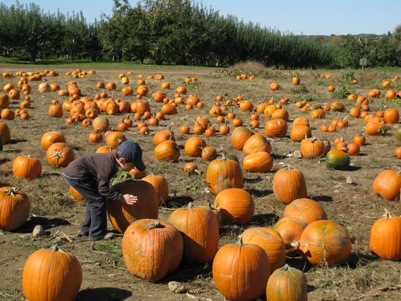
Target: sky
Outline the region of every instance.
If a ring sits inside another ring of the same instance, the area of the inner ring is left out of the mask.
[[[401,19],[398,14],[401,10],[401,0],[386,0],[385,2],[376,0],[302,0],[251,0],[247,1],[241,0],[192,0],[193,3],[201,4],[206,8],[219,12],[220,16],[232,15],[245,23],[251,22],[275,31],[279,31],[283,34],[308,35],[318,35],[375,34],[381,35],[394,32],[395,28],[401,24]],[[108,16],[112,15],[113,0],[41,0],[31,1],[19,0],[21,4],[35,3],[45,12],[53,13],[59,11],[66,15],[82,11],[83,15],[88,23],[92,23],[95,19],[99,20],[102,13]],[[14,0],[2,0],[1,3],[9,6],[17,2]],[[133,8],[138,1],[129,0]]]

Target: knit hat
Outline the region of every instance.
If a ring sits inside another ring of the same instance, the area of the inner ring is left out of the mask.
[[[133,163],[138,170],[143,171],[147,168],[146,167],[142,159],[142,150],[140,146],[135,142],[131,140],[127,140],[122,143],[118,148],[118,153],[128,162],[129,162]]]

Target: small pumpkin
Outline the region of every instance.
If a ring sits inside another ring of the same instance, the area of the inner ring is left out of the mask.
[[[41,147],[47,150],[51,144],[55,143],[56,142],[66,142],[66,139],[63,133],[58,131],[49,131],[51,132],[46,132],[42,135],[41,140]]]
[[[253,133],[250,129],[240,126],[238,127],[236,127],[230,136],[230,141],[233,147],[237,149],[238,150],[242,150],[246,142],[253,134]]]
[[[177,144],[172,140],[165,140],[157,145],[154,150],[154,155],[157,161],[168,161],[173,162],[178,161],[179,158],[181,154],[180,150]]]

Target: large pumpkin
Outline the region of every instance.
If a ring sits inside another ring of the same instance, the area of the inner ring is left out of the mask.
[[[280,234],[275,230],[271,228],[263,227],[255,227],[246,229],[241,235],[243,242],[247,244],[254,244],[258,245],[263,248],[267,255],[269,259],[270,271],[272,272],[281,267],[285,264],[286,258],[285,248],[285,244]]]
[[[283,119],[271,119],[265,123],[265,132],[266,136],[273,138],[276,137],[284,137],[287,133],[288,128],[287,123],[288,122]]]
[[[41,140],[41,147],[47,150],[51,144],[55,143],[56,142],[66,142],[66,138],[65,138],[64,134],[58,131],[49,131],[51,132],[46,132],[42,135]]]
[[[200,137],[195,136],[187,139],[184,146],[184,150],[186,153],[187,154],[192,157],[201,157],[203,148],[206,147],[206,142]]]
[[[145,280],[156,281],[160,280],[170,273],[174,272],[178,267],[181,261],[183,254],[183,239],[181,233],[172,225],[166,221],[148,218],[136,220],[130,224],[124,233],[122,240],[122,253],[124,262],[129,272],[138,277]]]
[[[183,259],[186,263],[195,264],[204,264],[212,261],[218,249],[219,239],[219,223],[216,215],[209,207],[201,206],[193,207],[191,202],[186,208],[179,208],[172,212],[168,218],[168,222],[175,226],[181,233],[184,241],[184,252]]]
[[[51,166],[60,167],[66,167],[71,161],[75,159],[75,152],[73,148],[68,144],[63,142],[56,142],[49,146],[49,147],[46,152],[46,157],[48,162]]]
[[[107,206],[109,219],[115,229],[120,232],[123,233],[130,224],[136,220],[145,218],[156,219],[158,218],[158,214],[159,198],[153,186],[149,182],[139,180],[129,181],[121,182],[113,186],[112,189],[123,194],[130,194],[138,196],[138,201],[132,205],[128,205],[122,202],[116,201],[109,201]]]
[[[265,293],[268,277],[270,276],[269,261],[268,257],[265,252],[260,246],[253,244],[245,244],[240,240],[235,244],[227,244],[220,248],[215,257],[212,267],[213,278],[216,286],[220,293],[226,298],[233,301],[250,300],[256,299]]]
[[[243,167],[245,171],[252,172],[267,172],[271,170],[273,166],[273,159],[268,152],[262,151],[254,153],[252,153],[248,154],[243,160]]]
[[[9,231],[13,231],[19,228],[24,225],[27,220],[29,216],[31,205],[29,198],[23,191],[13,187],[6,186],[0,188],[0,228]]]
[[[285,244],[285,251],[287,256],[296,256],[300,254],[299,247],[299,240],[303,231],[307,225],[303,220],[295,217],[283,217],[273,226],[273,230],[278,232],[282,238]]]
[[[207,168],[206,173],[206,181],[209,190],[213,195],[217,195],[221,191],[228,188],[242,188],[244,183],[242,170],[238,161],[234,160],[228,159],[223,155],[223,158],[218,158],[210,162]]]
[[[275,270],[270,276],[267,285],[266,290],[266,294],[267,300],[272,301],[292,300],[303,301],[307,301],[307,279],[304,273],[297,269],[293,268],[286,264],[282,268]]]
[[[382,219],[376,220],[373,225],[370,232],[370,250],[376,254],[380,258],[388,260],[399,261],[401,258],[401,216],[394,216],[386,210],[384,215]]]
[[[299,198],[303,198],[307,196],[307,191],[306,182],[304,176],[302,172],[296,169],[280,169],[274,174],[273,179],[273,190],[274,194],[279,201],[285,204],[289,204],[294,200]]]
[[[237,149],[238,150],[242,150],[246,142],[253,134],[253,132],[249,129],[242,126],[238,126],[240,127],[236,127],[230,136],[230,141],[233,147]]]
[[[259,133],[255,133],[247,139],[244,145],[242,150],[245,155],[249,155],[250,153],[254,153],[263,151],[268,153],[270,154],[272,150],[271,144],[270,143],[263,135]]]
[[[401,175],[393,170],[384,170],[375,178],[372,187],[374,194],[375,194],[387,200],[391,201],[400,199],[401,179]]]
[[[2,145],[8,144],[11,138],[11,134],[10,129],[6,123],[0,122],[0,137]]]
[[[154,155],[157,161],[168,161],[173,162],[178,160],[181,154],[180,150],[177,144],[172,140],[166,140],[162,142],[158,144],[157,144],[154,150]]]
[[[343,170],[348,169],[350,165],[350,158],[349,154],[341,150],[335,149],[329,151],[326,155],[325,160],[325,166],[330,169]]]
[[[313,222],[306,227],[303,232],[300,239],[300,249],[306,259],[313,265],[328,266],[332,266],[345,263],[352,251],[352,243],[348,232],[346,228],[331,220],[320,220]]]
[[[143,181],[146,181],[150,183],[155,189],[158,195],[159,202],[159,206],[165,203],[167,199],[169,194],[169,190],[168,183],[166,179],[163,175],[149,175],[147,176],[142,178]]]
[[[250,222],[254,214],[254,202],[253,198],[251,194],[245,190],[241,188],[228,188],[219,192],[216,196],[214,202],[214,207],[218,209],[220,213],[221,219],[222,224],[231,223],[241,225],[246,224]]]
[[[37,178],[41,176],[42,170],[42,165],[40,160],[34,157],[20,155],[16,157],[13,161],[12,166],[12,171],[14,175],[18,178],[22,178],[32,180]]]
[[[320,157],[324,155],[325,149],[323,142],[321,140],[311,137],[313,138],[306,138],[301,140],[300,146],[300,150],[303,157],[304,158],[316,158]]]
[[[34,252],[29,256],[24,265],[22,276],[22,286],[25,297],[30,301],[57,301],[61,300],[66,301],[74,301],[80,289],[82,281],[82,271],[80,263],[76,257],[72,254],[61,250],[56,246],[50,249],[41,249]]]
[[[311,199],[307,198],[300,198],[296,199],[285,207],[283,214],[284,217],[290,217],[297,218],[303,220],[307,225],[317,220],[327,220],[327,215],[325,211],[321,205],[317,202]]]

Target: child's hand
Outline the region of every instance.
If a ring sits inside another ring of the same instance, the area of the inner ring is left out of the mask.
[[[128,194],[124,194],[123,197],[123,202],[129,205],[133,205],[133,204],[137,203],[138,199],[138,197],[134,195]]]

